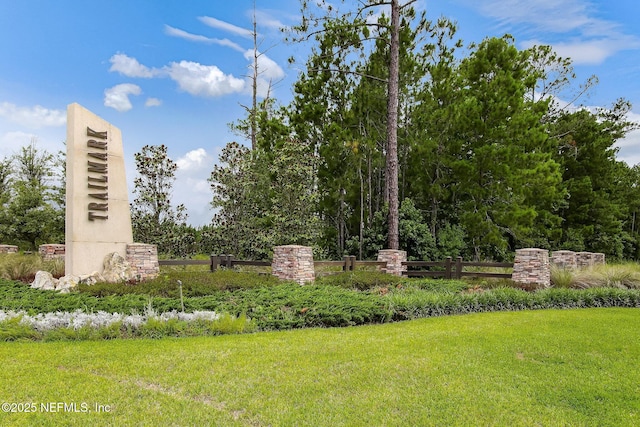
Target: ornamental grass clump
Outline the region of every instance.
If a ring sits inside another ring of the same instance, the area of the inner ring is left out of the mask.
[[[609,288],[632,289],[640,289],[640,265],[633,263],[600,265],[585,268],[575,269],[568,269],[552,266],[551,273],[551,282],[554,287],[559,288],[570,288],[577,289],[600,288],[605,287]]]
[[[56,259],[44,261],[40,255],[36,254],[0,254],[0,278],[10,280],[20,281],[25,283],[29,283],[33,281],[37,271],[48,271],[55,277],[60,277],[64,275],[64,260],[60,259]]]

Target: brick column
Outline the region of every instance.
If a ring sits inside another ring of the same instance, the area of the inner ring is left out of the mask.
[[[9,254],[17,254],[18,252],[18,246],[12,245],[0,245],[0,253]]]
[[[577,268],[577,260],[575,251],[563,250],[558,251],[552,251],[552,264],[560,268],[570,269],[573,270]]]
[[[526,285],[539,285],[545,287],[549,287],[551,282],[550,277],[550,269],[549,254],[547,250],[533,248],[517,249],[513,268],[512,281]]]
[[[605,265],[606,263],[605,258],[605,254],[603,253],[594,253],[593,256],[593,261],[594,265]]]
[[[159,266],[157,252],[157,246],[150,244],[135,243],[131,244],[127,244],[126,251],[126,260],[129,264],[134,272],[134,275],[138,281],[156,278],[159,273]]]
[[[576,254],[577,260],[577,264],[578,268],[586,268],[590,267],[594,265],[594,254],[590,252],[577,252]]]
[[[272,263],[272,274],[277,277],[283,280],[291,280],[303,285],[308,282],[313,282],[315,279],[315,275],[313,255],[311,247],[296,245],[275,246]]]
[[[39,246],[39,253],[43,260],[47,261],[55,259],[63,259],[64,261],[65,255],[65,244],[45,244]]]
[[[383,271],[391,275],[402,276],[403,271],[407,271],[407,267],[402,265],[402,262],[407,262],[407,256],[406,251],[400,250],[387,249],[383,249],[378,252],[377,261],[384,261],[387,263],[386,268],[383,268]]]

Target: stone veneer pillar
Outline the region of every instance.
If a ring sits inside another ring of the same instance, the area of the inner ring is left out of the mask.
[[[157,252],[157,246],[152,244],[133,243],[126,246],[126,260],[133,270],[136,278],[139,281],[156,278],[159,273],[159,266]]]
[[[18,252],[18,246],[12,245],[0,245],[0,253],[9,254],[17,254]]]
[[[402,276],[403,271],[407,271],[407,267],[401,263],[407,261],[407,255],[406,251],[400,250],[387,249],[383,249],[379,250],[377,260],[386,262],[387,264],[383,271],[391,275]]]
[[[534,248],[517,249],[513,269],[512,280],[518,283],[526,285],[537,285],[549,287],[551,282],[550,273],[550,269],[549,254],[547,250]]]
[[[311,247],[296,245],[275,246],[272,263],[272,274],[277,277],[283,280],[291,280],[303,285],[308,282],[313,282],[315,279],[315,275],[313,255]]]
[[[552,251],[552,258],[551,262],[558,267],[573,270],[577,268],[577,260],[575,251],[563,250],[557,251]]]
[[[593,256],[593,261],[594,265],[602,265],[606,264],[605,258],[605,254],[603,253],[594,253]]]
[[[43,260],[47,261],[60,258],[61,259],[65,258],[65,244],[44,244],[39,246],[39,253]]]
[[[577,266],[580,268],[586,268],[590,267],[594,265],[594,254],[590,252],[577,252],[576,254],[577,262]]]

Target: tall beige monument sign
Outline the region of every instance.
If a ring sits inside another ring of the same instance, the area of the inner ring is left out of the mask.
[[[133,243],[132,229],[125,170],[122,139],[120,130],[76,103],[67,106],[66,201],[66,232],[65,275],[83,275],[102,271],[105,255],[115,252],[124,256],[127,251],[127,246]]]

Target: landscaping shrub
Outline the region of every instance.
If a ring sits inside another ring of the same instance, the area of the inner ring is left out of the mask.
[[[92,285],[86,285],[82,284],[78,286],[78,291],[84,294],[100,297],[111,295],[124,295],[131,294],[173,298],[179,297],[179,288],[178,281],[182,282],[183,296],[188,297],[195,297],[209,295],[216,292],[229,290],[259,288],[279,285],[282,281],[271,275],[265,275],[249,272],[239,272],[231,270],[220,269],[213,272],[175,271],[164,271],[157,278],[139,283],[132,284],[126,283],[100,283]]]
[[[610,288],[594,288],[582,290],[552,288],[531,292],[507,287],[483,291],[454,294],[449,293],[423,292],[411,288],[403,289],[395,289],[386,296],[388,303],[389,310],[393,312],[393,320],[404,320],[436,316],[461,314],[492,311],[514,311],[528,309],[554,309],[600,307],[635,307],[640,308],[640,291]]]
[[[5,312],[0,309],[0,341],[31,340],[57,341],[101,339],[130,338],[134,337],[153,338],[213,335],[249,332],[254,331],[254,323],[245,316],[233,317],[227,314],[222,315],[212,312],[183,313],[173,312],[158,314],[152,310],[142,315],[126,315],[105,312],[87,313],[81,311],[48,313],[31,316],[23,312]]]
[[[184,323],[180,319],[163,322],[153,320],[143,327],[135,329],[129,325],[61,331],[34,336],[33,332],[15,324],[2,324],[0,339],[106,339],[142,336],[147,337],[201,335],[258,330],[276,330],[311,327],[339,327],[427,317],[490,311],[560,308],[605,307],[640,307],[640,290],[608,287],[594,287],[587,289],[553,288],[531,292],[511,287],[485,289],[467,281],[432,279],[410,279],[367,272],[345,273],[320,279],[314,284],[303,286],[293,283],[266,280],[261,284],[257,275],[239,275],[235,272],[176,275],[172,274],[140,286],[123,284],[99,285],[68,294],[32,289],[24,283],[0,280],[0,310],[23,311],[32,316],[53,312],[116,313],[126,314],[145,313],[169,313],[182,310],[176,280],[183,280],[185,312],[190,313],[208,311],[227,314],[214,324],[199,321]],[[236,324],[234,319],[248,319],[245,323]],[[248,287],[240,287],[240,281]]]
[[[315,284],[362,290],[367,290],[375,288],[394,286],[402,283],[404,279],[400,277],[376,271],[352,271],[319,277]]]
[[[43,261],[40,255],[36,254],[24,255],[26,254],[0,254],[0,278],[10,280],[21,281],[27,283],[31,283],[34,279],[37,271],[48,271],[55,277],[60,277],[64,275],[64,260],[58,259],[47,261]]]

